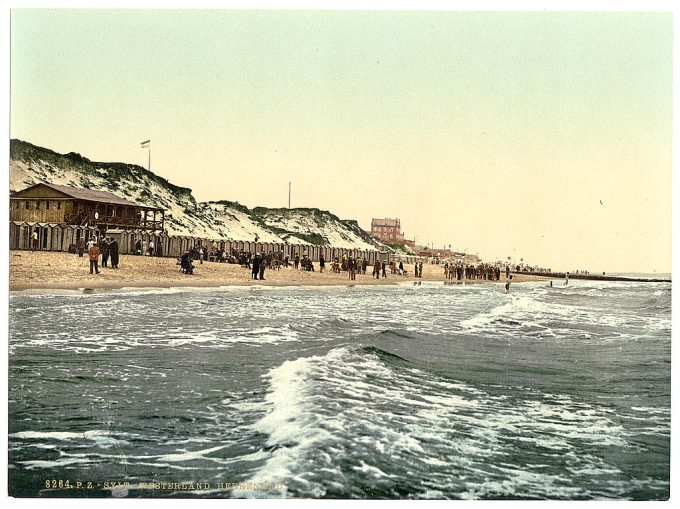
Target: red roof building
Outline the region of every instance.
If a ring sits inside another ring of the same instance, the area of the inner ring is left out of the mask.
[[[371,225],[371,235],[376,238],[388,244],[404,244],[404,235],[401,231],[400,224],[400,219],[385,218],[381,219],[373,218]]]

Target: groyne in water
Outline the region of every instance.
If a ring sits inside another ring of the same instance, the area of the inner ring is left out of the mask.
[[[575,279],[605,281],[636,282],[665,283],[671,283],[671,278],[651,278],[619,276],[598,275],[592,274],[575,274],[569,273],[569,279]],[[566,273],[551,273],[527,271],[513,271],[512,274],[519,274],[539,276],[547,278],[563,279],[566,277]]]

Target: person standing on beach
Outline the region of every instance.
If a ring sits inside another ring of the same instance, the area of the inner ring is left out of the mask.
[[[38,249],[38,235],[37,230],[34,230],[31,236],[31,250],[34,251]]]
[[[384,260],[382,263],[382,274],[383,278],[385,278],[387,277],[386,268],[387,262]]]
[[[260,259],[259,254],[256,254],[254,258],[252,260],[252,279],[257,280],[260,269]]]
[[[512,276],[509,276],[509,279],[506,281],[505,286],[506,293],[509,293],[510,283],[512,279]]]
[[[375,275],[376,279],[380,279],[381,263],[379,259],[376,259],[374,266],[373,274]]]
[[[84,241],[82,238],[78,241],[77,245],[78,253],[79,257],[83,257],[85,245]]]
[[[325,259],[323,254],[320,254],[319,261],[320,273],[322,273],[324,272],[325,264]]]
[[[98,245],[93,243],[91,247],[89,248],[88,252],[90,263],[90,274],[94,273],[99,274],[98,265],[98,259],[100,254],[100,250]]]
[[[155,246],[153,240],[151,240],[149,241],[148,250],[148,255],[150,256],[154,256],[154,250]]]
[[[260,280],[264,280],[264,273],[268,263],[264,256],[263,255],[263,259],[260,261],[259,270],[259,278]]]
[[[567,286],[569,282],[569,272],[566,272],[564,286]]]
[[[101,243],[100,249],[102,256],[102,267],[107,267],[107,265],[109,257],[109,243],[108,238],[104,238],[102,242]]]
[[[356,263],[353,257],[354,256],[350,256],[347,263],[348,265],[348,275],[350,280],[355,280],[356,268]]]
[[[118,244],[115,238],[110,241],[109,247],[109,253],[111,261],[111,265],[113,269],[118,269],[119,259]]]

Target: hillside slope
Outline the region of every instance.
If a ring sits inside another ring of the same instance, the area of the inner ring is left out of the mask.
[[[331,213],[317,209],[273,209],[258,207],[252,210],[235,202],[229,201],[197,202],[190,189],[177,186],[140,166],[131,164],[94,162],[76,153],[62,154],[18,140],[10,140],[10,192],[18,191],[36,183],[42,182],[108,191],[136,203],[165,209],[165,224],[169,234],[216,239],[322,245],[351,249],[373,249],[382,247],[358,227],[357,221],[343,221]]]

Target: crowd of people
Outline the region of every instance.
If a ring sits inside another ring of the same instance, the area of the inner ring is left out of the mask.
[[[230,255],[214,242],[209,246],[203,247],[199,242],[177,259],[177,263],[180,267],[180,272],[191,275],[195,269],[194,260],[201,264],[205,261],[236,263],[249,270],[252,280],[265,280],[265,269],[279,270],[283,267],[291,266],[296,270],[315,271],[315,265],[307,251],[297,252],[290,257],[281,251],[265,253],[254,253],[233,250]],[[119,248],[115,238],[103,237],[98,239],[93,237],[86,244],[82,238],[77,244],[78,256],[83,257],[86,250],[90,261],[90,274],[99,274],[99,260],[101,256],[101,267],[119,269]],[[450,261],[443,261],[444,279],[450,281],[477,280],[500,281],[502,275],[501,266],[482,263],[476,265]],[[347,272],[349,280],[356,280],[357,274],[366,275],[370,264],[366,258],[356,257],[350,254],[345,254],[340,258],[334,258],[330,265],[332,273]],[[405,266],[403,260],[382,260],[378,257],[372,265],[371,277],[376,279],[387,278],[389,274],[406,277],[408,270]],[[156,246],[152,240],[147,243],[137,239],[134,251],[134,255],[161,256],[160,245]],[[423,259],[412,261],[413,277],[423,278]],[[323,273],[326,268],[325,256],[320,255],[318,263],[319,273]],[[509,286],[511,266],[505,265],[506,292]],[[442,264],[441,259],[430,263]],[[521,271],[518,266],[515,271]]]
[[[138,239],[135,243],[134,251],[134,255],[140,256],[144,255],[149,256],[156,256],[160,257],[163,256],[163,252],[161,243],[156,244],[151,238],[148,242],[145,240]]]
[[[87,250],[90,263],[90,274],[99,274],[99,258],[101,255],[101,267],[119,269],[119,248],[117,240],[113,238],[106,237],[98,239],[93,236],[87,243],[81,238],[77,244],[78,257],[83,257],[85,250]]]
[[[445,262],[444,267],[444,277],[448,280],[464,280],[462,279],[472,280],[476,279],[494,281],[499,281],[501,277],[501,269],[498,265],[494,266],[484,263],[482,263],[476,266],[472,264],[454,263]],[[507,279],[509,277],[510,267],[506,266],[505,270]]]

